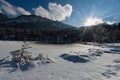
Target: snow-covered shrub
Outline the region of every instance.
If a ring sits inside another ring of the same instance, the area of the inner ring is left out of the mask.
[[[43,55],[44,54],[39,54],[38,57],[39,60],[42,60],[44,58]]]

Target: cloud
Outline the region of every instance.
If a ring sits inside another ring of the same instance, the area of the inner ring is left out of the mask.
[[[116,22],[107,21],[106,23],[110,25],[114,24]]]
[[[1,12],[5,13],[11,16],[25,15],[30,15],[31,13],[27,11],[20,7],[13,6],[13,5],[4,0],[0,0],[0,8]]]
[[[42,7],[40,6],[37,8],[33,8],[34,11],[36,15],[44,17],[49,18],[49,12]]]
[[[66,19],[66,17],[70,17],[73,10],[72,11],[72,6],[69,4],[67,4],[63,6],[60,4],[53,3],[49,3],[48,6],[48,10],[42,7],[43,6],[36,7],[38,8],[33,8],[33,11],[36,13],[34,14],[40,16],[56,21],[62,21]]]
[[[102,23],[106,23],[110,25],[114,24],[116,22],[106,21],[102,20],[104,19],[93,17],[95,18],[89,17],[91,18],[87,18],[84,24],[84,26],[88,26],[97,25]]]
[[[26,15],[31,15],[31,13],[27,11],[20,7],[18,7],[15,9],[19,12],[18,13]]]
[[[88,18],[87,18],[84,24],[84,26],[90,26],[100,24],[105,22],[102,20],[102,19],[94,17],[95,18],[90,18],[92,17]]]

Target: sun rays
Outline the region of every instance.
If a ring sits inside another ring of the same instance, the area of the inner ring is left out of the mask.
[[[94,17],[95,18],[89,17],[91,18],[87,18],[84,24],[84,26],[90,26],[97,25],[103,23],[104,23],[102,19]]]

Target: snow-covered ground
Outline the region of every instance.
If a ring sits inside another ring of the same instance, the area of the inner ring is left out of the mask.
[[[39,61],[32,60],[34,61],[30,62],[32,63],[32,67],[31,64],[28,69],[24,70],[20,70],[12,66],[11,62],[8,58],[8,60],[3,60],[4,57],[10,56],[9,53],[10,52],[21,48],[22,42],[8,41],[0,41],[0,80],[120,80],[120,45],[119,43],[113,44],[105,44],[101,46],[99,45],[95,46],[93,45],[75,44],[57,45],[47,44],[43,44],[31,42],[29,42],[30,46],[32,46],[33,47],[28,50],[31,52],[32,52],[34,58],[35,57],[41,53],[45,56],[48,55],[48,59],[49,57],[51,61],[50,63],[38,64]],[[98,52],[95,51],[98,50]]]

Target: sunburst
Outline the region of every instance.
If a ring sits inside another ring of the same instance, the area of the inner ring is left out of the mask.
[[[104,23],[104,21],[102,19],[94,17],[91,17],[87,18],[84,24],[84,26],[91,26],[99,24]]]

